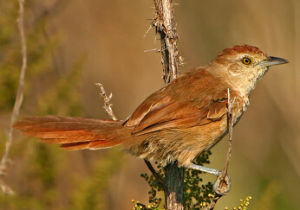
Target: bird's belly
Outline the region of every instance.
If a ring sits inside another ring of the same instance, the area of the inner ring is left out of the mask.
[[[191,134],[189,135],[188,135],[183,139],[184,143],[182,149],[183,152],[178,157],[178,162],[179,162],[183,165],[189,165],[192,160],[200,153],[204,151],[209,149],[218,142],[226,135],[227,131],[227,121],[225,117],[222,120],[213,122],[208,124],[191,128],[187,131]],[[193,151],[191,155],[192,156],[185,156],[184,154],[187,150],[191,150]]]
[[[183,166],[187,166],[198,154],[214,145],[226,132],[227,126],[227,122],[225,116],[223,120],[217,121],[205,125],[190,127],[192,128],[176,129],[164,130],[159,132],[155,132],[151,135],[145,136],[145,139],[138,144],[132,145],[127,149],[130,153],[141,158],[145,158],[149,160],[157,161],[163,166],[170,162],[178,161],[178,165]]]

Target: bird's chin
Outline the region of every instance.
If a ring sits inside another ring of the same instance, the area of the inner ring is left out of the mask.
[[[265,74],[267,71],[269,71],[270,67],[271,66],[266,66],[264,69]]]

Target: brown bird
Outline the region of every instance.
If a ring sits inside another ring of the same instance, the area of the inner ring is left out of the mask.
[[[107,148],[120,145],[132,155],[149,160],[155,160],[163,166],[170,162],[178,161],[178,165],[217,174],[218,172],[193,164],[193,159],[200,153],[212,147],[228,133],[227,119],[228,91],[235,100],[232,111],[232,120],[235,125],[249,106],[249,96],[258,81],[268,70],[270,66],[287,63],[285,59],[268,56],[256,47],[244,45],[223,50],[213,61],[206,66],[194,69],[183,74],[166,86],[158,90],[144,100],[141,104],[127,120],[107,120],[51,116],[27,118],[15,124],[15,128],[20,130],[27,135],[40,138],[42,142],[60,144],[62,148],[69,150],[77,150],[88,149],[93,150]]]

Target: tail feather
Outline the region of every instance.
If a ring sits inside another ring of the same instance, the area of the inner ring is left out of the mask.
[[[120,140],[111,141],[109,140],[98,140],[94,141],[81,142],[69,143],[65,143],[61,144],[61,148],[65,149],[66,150],[74,150],[89,149],[93,150],[100,149],[104,149],[112,147],[124,143]]]
[[[123,121],[103,120],[83,118],[62,117],[50,116],[44,117],[36,117],[26,118],[23,120],[16,123],[14,127],[29,136],[41,138],[41,142],[60,144],[65,149],[71,150],[88,149],[96,149],[112,147],[123,143],[131,137],[131,132],[129,129],[122,126]]]
[[[75,143],[71,143],[61,144],[61,146],[59,146],[65,150],[73,151],[74,150],[80,150],[87,149],[90,147],[88,146],[90,142],[77,142]]]

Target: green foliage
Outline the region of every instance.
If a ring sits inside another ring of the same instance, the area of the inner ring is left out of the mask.
[[[201,184],[203,181],[201,177],[202,172],[190,169],[186,169],[185,171],[184,190],[184,194],[185,208],[188,209],[193,209],[197,210],[202,208],[206,206],[206,205],[210,203],[215,194],[213,190],[213,185],[210,181],[206,184]],[[210,151],[206,152],[204,152],[195,159],[195,164],[200,165],[207,164],[211,163],[209,161],[209,155],[211,155]]]
[[[186,209],[196,209],[194,210],[200,209],[210,203],[215,194],[213,190],[213,185],[209,182],[206,184],[202,184],[203,181],[201,177],[201,172],[189,169],[185,169],[184,186],[184,200]],[[163,188],[159,180],[157,180],[153,175],[149,175],[145,173],[140,175],[146,180],[150,187],[150,191],[148,192],[149,196],[149,204],[147,205],[137,201],[134,201],[134,210],[157,210],[162,204],[162,198],[159,196],[163,195],[158,193],[163,191]],[[195,163],[199,165],[208,164],[209,162],[209,158],[210,152],[204,152],[196,158]],[[158,165],[158,174],[164,179],[163,169]]]
[[[153,209],[154,210],[159,209],[159,206],[161,206],[162,200],[161,196],[160,198],[158,193],[163,191],[163,187],[161,182],[158,180],[152,175],[149,176],[147,173],[143,173],[142,175],[141,173],[141,177],[145,179],[149,186],[151,186],[150,190],[148,191],[149,197],[149,205],[146,205],[136,201],[134,201],[136,210],[137,209],[144,210],[149,210]],[[162,167],[159,165],[157,165],[158,170],[157,171],[158,175],[164,179],[164,175]]]
[[[159,206],[158,207],[156,203],[151,203],[147,205],[142,203],[138,201],[133,200],[134,207],[133,208],[133,209],[138,210],[158,210],[160,209]]]
[[[198,210],[206,208],[209,205],[216,195],[213,189],[213,184],[210,182],[203,184],[203,180],[201,177],[202,172],[190,169],[185,169],[184,186],[184,208],[190,210]],[[163,192],[163,188],[161,184],[153,175],[149,175],[146,173],[140,175],[146,180],[150,187],[149,196],[149,204],[144,204],[138,201],[133,200],[134,205],[133,209],[138,210],[157,210],[161,209],[162,202],[161,194],[158,192]],[[208,151],[200,154],[195,160],[195,164],[199,165],[208,164],[210,163],[209,158],[212,152]],[[240,202],[239,206],[231,208],[234,210],[247,210],[249,205],[252,198],[251,196],[247,196],[244,200],[240,198]],[[158,174],[164,179],[163,169],[158,165]],[[229,208],[225,206],[224,210],[228,210]]]
[[[242,199],[240,199],[240,203],[239,206],[231,208],[233,209],[231,210],[247,210],[250,203],[250,201],[252,198],[251,196],[247,196],[244,200]],[[225,207],[224,210],[229,210],[229,208]]]

